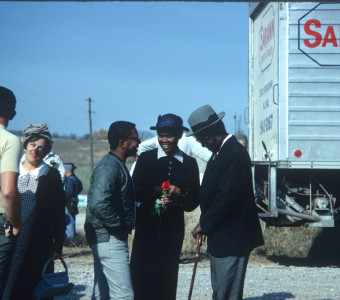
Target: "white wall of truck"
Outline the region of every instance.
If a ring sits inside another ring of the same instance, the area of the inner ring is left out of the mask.
[[[306,176],[310,176],[309,170],[315,169],[336,171],[340,169],[340,3],[294,2],[268,2],[266,3],[251,3],[249,12],[249,152],[255,167],[265,164],[272,165],[272,175],[267,177],[267,181],[271,184],[269,197],[277,197],[276,185],[277,173],[289,169],[299,170],[301,177],[306,169]],[[272,216],[277,215],[276,208],[272,207]]]

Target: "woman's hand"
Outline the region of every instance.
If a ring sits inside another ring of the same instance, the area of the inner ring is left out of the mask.
[[[177,187],[174,185],[170,185],[169,194],[170,194],[169,198],[168,196],[162,196],[161,199],[162,203],[167,206],[173,205],[177,205],[176,204],[178,201],[175,199],[181,195],[181,189]]]
[[[177,187],[174,185],[170,185],[170,194],[175,194],[173,195],[180,196],[181,194],[181,189]]]

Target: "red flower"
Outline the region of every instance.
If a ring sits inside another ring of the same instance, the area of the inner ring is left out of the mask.
[[[170,189],[170,185],[171,185],[169,181],[164,181],[161,186],[161,188],[167,191],[171,190]]]

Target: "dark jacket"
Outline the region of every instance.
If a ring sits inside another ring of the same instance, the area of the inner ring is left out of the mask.
[[[232,136],[222,147],[215,159],[211,158],[207,165],[202,182],[200,193],[200,203],[201,211],[200,224],[202,229],[208,236],[208,252],[215,257],[238,256],[247,256],[253,248],[263,244],[263,238],[260,226],[254,199],[250,158],[245,148]]]
[[[65,177],[64,190],[65,188],[66,199],[70,198],[72,196],[76,196],[82,191],[83,187],[82,183],[76,175],[72,174],[73,175],[67,176]]]
[[[129,231],[133,229],[135,224],[135,203],[134,188],[132,180],[128,170],[124,162],[110,152],[110,153],[103,157],[96,167],[91,178],[91,184],[88,196],[88,200],[85,225],[86,237],[89,244],[95,244],[109,241],[110,235],[124,231]]]
[[[41,279],[41,272],[46,261],[50,256],[52,251],[62,254],[63,243],[65,232],[65,194],[62,185],[60,174],[56,169],[49,167],[49,171],[44,175],[40,177],[37,189],[35,194],[36,198],[36,216],[28,246],[26,250],[24,260],[20,268],[11,299],[16,299],[20,300],[33,299],[33,293],[37,284]],[[54,271],[49,268],[48,272]]]

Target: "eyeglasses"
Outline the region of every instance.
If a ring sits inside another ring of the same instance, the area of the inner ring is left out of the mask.
[[[139,145],[141,142],[141,140],[137,137],[129,137],[125,139],[128,140],[129,139],[137,141]]]

